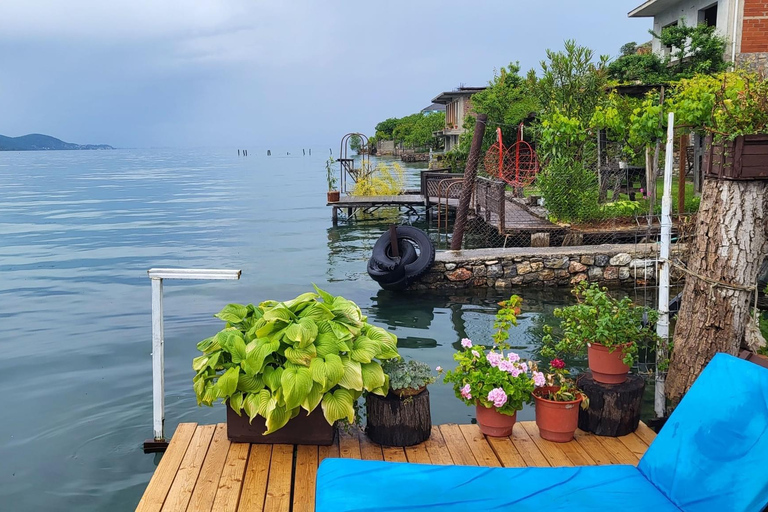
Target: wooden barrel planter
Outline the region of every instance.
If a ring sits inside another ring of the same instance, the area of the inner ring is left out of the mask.
[[[625,382],[618,384],[606,384],[595,381],[590,371],[589,372],[581,375],[577,378],[577,386],[589,397],[589,409],[579,409],[579,417],[578,426],[581,430],[602,436],[617,437],[630,434],[638,428],[640,419],[642,400],[646,381],[639,375],[629,375]]]
[[[289,421],[285,426],[273,433],[264,435],[267,430],[264,417],[256,416],[251,423],[244,411],[241,416],[234,412],[231,407],[227,406],[227,436],[230,441],[235,442],[262,444],[294,444],[317,445],[330,445],[334,443],[336,429],[326,421],[321,407],[317,407],[309,416],[303,411],[297,416]]]
[[[414,396],[401,397],[391,393],[384,397],[378,395],[370,394],[366,397],[367,419],[366,433],[371,440],[383,446],[411,446],[425,441],[430,437],[431,429],[431,419],[429,397],[429,392],[426,388]]]
[[[749,180],[768,179],[768,135],[750,135],[738,136],[734,140],[713,144],[713,139],[710,134],[705,140],[705,151],[703,159],[703,165],[705,176],[718,179],[741,180]]]

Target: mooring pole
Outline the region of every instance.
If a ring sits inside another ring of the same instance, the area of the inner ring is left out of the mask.
[[[396,258],[400,258],[399,252],[399,248],[397,234],[397,226],[393,224],[389,226],[390,242],[391,247],[392,257]]]
[[[672,193],[672,170],[674,154],[674,114],[669,112],[665,161],[662,202],[661,228],[659,262],[659,288],[658,303],[659,317],[657,323],[657,334],[660,339],[656,350],[655,392],[654,409],[657,417],[661,418],[666,415],[665,386],[665,375],[659,371],[659,366],[663,364],[668,356],[669,332],[669,297],[670,275],[671,217]]]
[[[455,222],[453,236],[451,243],[451,250],[460,250],[462,246],[463,238],[467,220],[469,207],[476,177],[479,157],[487,121],[487,114],[479,114],[476,119],[476,123],[472,141],[464,175],[464,180]]]

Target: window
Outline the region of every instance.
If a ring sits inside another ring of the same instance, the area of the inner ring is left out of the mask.
[[[718,4],[716,3],[706,8],[699,10],[698,17],[698,22],[700,25],[703,24],[710,26],[716,27],[717,25]]]
[[[663,26],[662,26],[660,34],[663,34],[664,31],[669,28],[673,27],[677,27],[679,22],[677,21],[676,21]],[[666,52],[669,53],[673,50],[671,46],[665,46]]]

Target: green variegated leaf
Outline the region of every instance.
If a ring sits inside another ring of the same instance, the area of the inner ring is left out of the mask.
[[[205,384],[205,388],[201,399],[201,403],[206,405],[211,406],[215,400],[219,397],[218,392],[215,385],[208,380]]]
[[[371,392],[375,389],[383,387],[385,383],[385,375],[381,366],[375,362],[364,364],[361,365],[361,369],[364,389]]]
[[[301,308],[301,306],[305,306],[312,302],[319,297],[316,293],[308,292],[298,296],[294,299],[287,301],[283,302],[283,305],[292,311],[295,312]]]
[[[325,369],[328,381],[325,385],[329,388],[335,386],[340,382],[344,375],[344,366],[341,357],[335,354],[328,354],[325,358]]]
[[[311,361],[317,356],[317,350],[314,344],[311,344],[304,348],[286,347],[284,354],[288,361],[292,363],[304,366],[309,366]]]
[[[315,290],[323,300],[325,304],[331,306],[334,301],[335,297],[332,295],[324,291],[315,285],[313,283],[313,286]]]
[[[354,423],[355,414],[354,409],[354,399],[353,395],[350,391],[343,389],[338,389],[332,393],[329,392],[324,394],[322,400],[322,407],[324,415],[330,425],[341,419],[347,419],[350,423]]]
[[[331,333],[333,332],[331,328],[331,321],[329,320],[327,321],[323,321],[317,322],[318,329],[318,333],[320,334],[324,334]]]
[[[331,309],[337,320],[351,325],[360,327],[362,324],[362,313],[359,307],[353,302],[343,298],[344,297],[336,297],[332,306]]]
[[[288,308],[281,304],[279,304],[274,307],[266,310],[263,316],[263,319],[268,322],[280,321],[285,322],[291,322],[297,320],[296,316]]]
[[[343,376],[339,383],[340,386],[349,390],[363,391],[363,383],[361,365],[358,361],[346,360],[342,359],[344,371]]]
[[[263,375],[263,379],[266,385],[270,390],[275,391],[279,390],[281,385],[281,377],[283,372],[283,368],[276,368],[268,367],[264,369]]]
[[[197,372],[208,366],[209,355],[201,355],[193,359],[192,369]]]
[[[336,340],[336,345],[339,351],[342,352],[350,352],[350,347],[349,343],[345,342],[346,341]]]
[[[339,350],[335,336],[331,333],[320,333],[316,339],[314,344],[316,348],[317,354],[320,357],[324,357],[330,354],[338,354]]]
[[[246,345],[244,339],[241,337],[237,337],[232,339],[231,344],[230,351],[232,362],[238,364],[246,358]]]
[[[243,402],[243,409],[249,418],[249,422],[253,420],[259,414],[260,394],[245,394]],[[268,390],[266,394],[269,394]]]
[[[310,413],[318,406],[322,399],[323,395],[323,386],[316,382],[314,382],[311,391],[307,394],[306,398],[302,401],[301,406],[303,408],[309,413]]]
[[[313,382],[311,372],[309,368],[303,366],[291,365],[287,363],[281,377],[281,383],[286,406],[287,409],[292,409],[299,406],[306,398],[313,386]]]
[[[261,375],[250,376],[243,374],[239,374],[238,378],[237,389],[239,391],[249,393],[256,393],[263,389],[265,385],[261,376]]]
[[[256,403],[256,413],[265,418],[269,410],[273,409],[276,405],[276,400],[269,391],[270,390],[263,389],[256,395],[252,395],[256,397],[255,405]]]
[[[244,371],[249,375],[253,375],[261,373],[266,357],[278,350],[280,346],[280,342],[276,340],[270,341],[257,341],[257,345],[251,351],[246,354]]]
[[[215,339],[215,337],[210,337],[200,341],[197,345],[197,349],[204,353],[208,353],[219,350],[221,347]]]
[[[263,325],[257,328],[255,332],[255,336],[258,340],[258,338],[266,338],[276,330],[282,328],[278,326],[276,321],[266,322]],[[280,325],[284,325],[282,322]]]
[[[226,322],[234,324],[242,322],[248,313],[248,309],[245,305],[237,304],[228,304],[217,314],[214,316]]]
[[[221,347],[221,349],[229,353],[233,352],[237,340],[244,341],[242,333],[238,330],[234,328],[228,328],[217,333],[214,338]]]
[[[334,315],[328,307],[324,303],[315,302],[304,309],[300,314],[301,318],[305,318],[311,320],[316,323],[333,319]]]
[[[277,406],[269,412],[266,417],[266,425],[267,429],[264,433],[264,435],[270,434],[283,427],[291,418],[290,413],[286,411],[286,408],[282,406]]]
[[[206,380],[204,375],[198,374],[193,380],[193,388],[195,392],[198,406],[201,405],[201,401],[204,395],[205,390],[206,386]]]
[[[325,386],[328,379],[326,371],[326,365],[324,359],[320,357],[317,357],[311,360],[310,366],[310,370],[312,377],[313,381],[319,384],[323,387]]]
[[[243,393],[236,392],[229,398],[228,403],[235,413],[237,413],[239,417],[243,408],[244,397]]]
[[[284,336],[291,341],[298,344],[299,348],[304,348],[314,341],[318,334],[318,330],[316,325],[312,320],[303,318],[299,320],[299,321],[288,326],[285,332]]]
[[[349,340],[349,339],[353,338],[353,334],[350,331],[350,326],[336,321],[330,321],[330,325],[333,333],[337,341]]]
[[[219,397],[229,397],[236,391],[240,369],[239,367],[234,367],[229,369],[221,375],[217,381],[215,386]]]
[[[352,349],[349,354],[350,354],[351,359],[363,363],[370,363],[377,353],[379,348],[378,344],[372,340],[364,336],[359,336],[354,342]]]

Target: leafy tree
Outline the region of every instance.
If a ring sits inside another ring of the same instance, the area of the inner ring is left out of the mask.
[[[645,84],[657,84],[666,82],[669,76],[669,72],[661,58],[657,55],[653,53],[636,53],[624,55],[610,63],[607,69],[608,77],[612,80],[622,83],[639,82]]]
[[[396,118],[389,118],[377,124],[375,128],[376,131],[375,136],[380,140],[392,140],[394,130],[397,126],[399,120]]]
[[[670,80],[676,80],[693,77],[696,73],[713,74],[725,71],[728,67],[723,57],[726,45],[725,39],[715,33],[715,27],[705,25],[687,26],[682,19],[679,25],[665,28],[659,36],[651,31],[652,35],[660,40],[661,44],[672,49],[663,63],[671,72]]]

